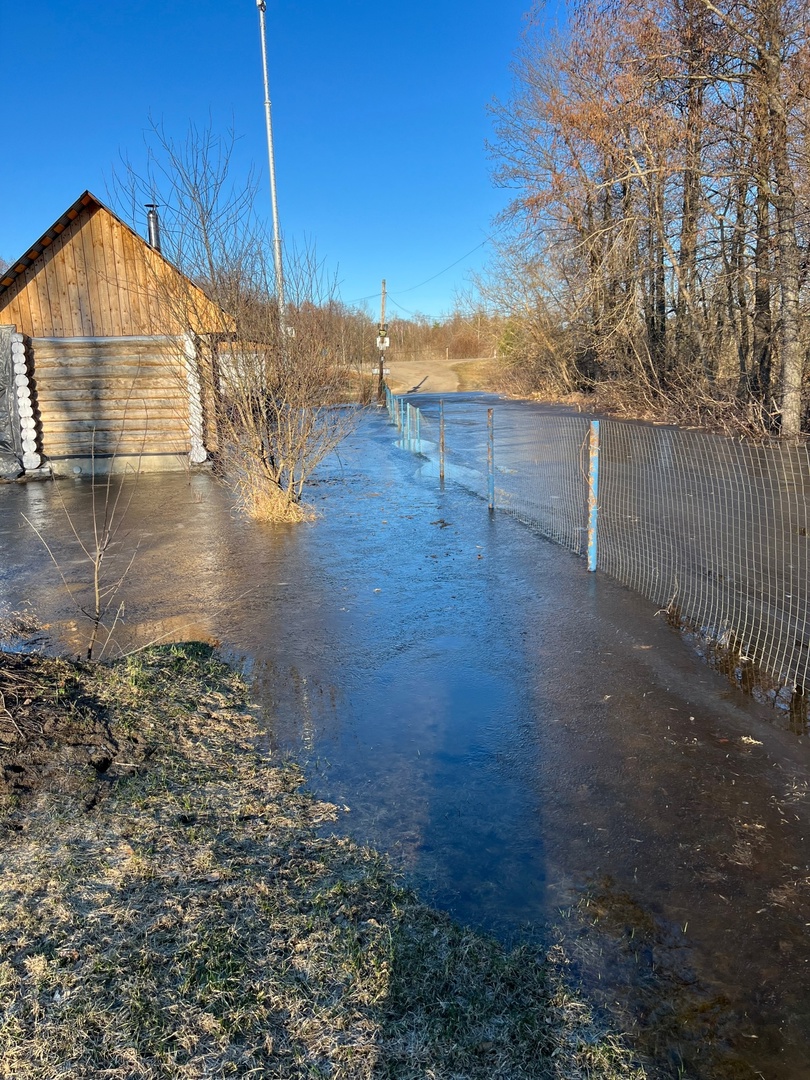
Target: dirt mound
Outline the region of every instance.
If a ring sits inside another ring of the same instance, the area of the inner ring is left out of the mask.
[[[112,734],[107,707],[90,695],[79,680],[76,665],[35,656],[0,653],[0,820],[13,827],[13,812],[22,808],[43,792],[69,794],[80,797],[88,808],[97,801],[115,774],[114,764],[121,760],[132,763],[145,760],[146,748],[136,735]]]

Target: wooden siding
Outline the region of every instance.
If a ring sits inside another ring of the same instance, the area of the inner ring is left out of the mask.
[[[94,198],[88,195],[77,216],[55,235],[46,234],[40,242],[44,250],[0,294],[0,322],[16,324],[22,333],[37,338],[57,338],[174,335],[189,329],[196,333],[214,333],[227,328],[229,320],[200,290]],[[186,328],[176,316],[177,311],[193,313],[196,324]]]
[[[36,405],[39,415],[42,451],[49,458],[90,456],[94,452],[99,455],[186,454],[190,450],[189,403],[181,342],[169,339],[115,337],[101,340],[33,339],[30,346],[34,375]]]

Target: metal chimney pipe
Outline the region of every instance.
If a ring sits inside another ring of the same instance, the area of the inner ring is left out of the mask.
[[[157,211],[158,209],[158,204],[146,204],[147,216],[148,244],[155,250],[160,253],[161,249],[159,219]]]

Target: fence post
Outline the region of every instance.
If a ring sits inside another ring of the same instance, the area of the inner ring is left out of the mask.
[[[598,420],[593,420],[590,425],[589,440],[588,507],[588,537],[587,548],[588,570],[594,572],[597,568],[598,506],[599,462],[599,431],[600,425]]]
[[[439,472],[440,482],[443,486],[445,475],[445,428],[444,401],[440,400],[440,423],[439,446]]]
[[[489,408],[487,412],[488,439],[487,454],[488,476],[488,489],[489,509],[490,513],[494,512],[495,505],[494,482],[494,412],[493,408]]]
[[[421,438],[421,410],[416,406],[416,429],[417,449],[417,453],[421,455],[422,451]]]
[[[406,447],[410,452],[412,449],[412,417],[413,409],[409,401],[406,405]]]

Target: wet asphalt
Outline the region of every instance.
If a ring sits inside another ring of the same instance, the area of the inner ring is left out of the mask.
[[[143,476],[134,487],[117,541],[120,568],[137,552],[120,594],[126,603],[116,641],[124,646],[161,638],[211,637],[250,673],[268,727],[264,749],[302,761],[312,790],[346,807],[338,828],[386,850],[425,898],[512,941],[531,934],[564,943],[577,976],[662,1076],[810,1078],[810,761],[806,740],[784,729],[783,718],[745,698],[702,662],[653,607],[508,516],[489,513],[484,500],[450,481],[441,487],[432,465],[400,448],[383,412],[371,412],[319,475],[310,495],[319,517],[305,526],[259,526],[240,519],[227,492],[207,474]],[[28,605],[46,624],[41,645],[80,651],[86,633],[47,553],[21,514],[43,531],[74,593],[87,582],[87,566],[67,528],[66,507],[82,533],[92,519],[88,482],[64,481],[60,498],[51,483],[0,487],[0,600],[14,610]]]

